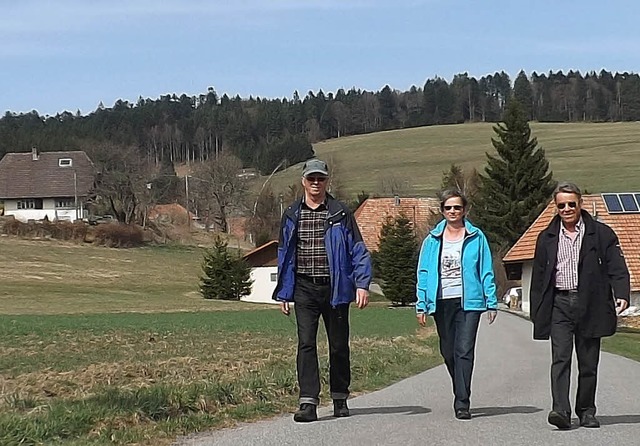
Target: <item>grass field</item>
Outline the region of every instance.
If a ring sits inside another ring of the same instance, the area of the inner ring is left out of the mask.
[[[154,247],[135,249],[113,249],[68,242],[22,240],[0,236],[0,314],[38,314],[116,312],[196,311],[226,308],[225,302],[203,300],[198,291],[198,280],[202,258],[202,249],[184,246],[170,247]]]
[[[37,444],[167,444],[180,434],[219,427],[295,409],[297,394],[295,374],[295,319],[284,317],[275,306],[205,300],[197,293],[202,250],[188,247],[155,247],[121,250],[52,241],[30,241],[0,236],[0,434],[0,445]],[[385,304],[374,304],[365,311],[352,311],[353,391],[357,393],[374,390],[440,363],[433,328],[418,329],[411,309],[387,309]],[[326,358],[326,342],[320,342],[321,355]]]
[[[297,394],[295,371],[295,322],[274,311],[219,311],[194,313],[73,315],[67,316],[0,316],[0,361],[2,397],[0,404],[0,445],[53,443],[59,441],[69,444],[166,444],[180,434],[224,426],[289,410],[296,406]],[[383,307],[375,307],[362,312],[352,312],[352,364],[354,393],[376,389],[439,363],[435,337],[430,329],[417,330],[411,310],[389,310]],[[326,342],[321,342],[321,354],[326,358]],[[328,401],[325,382],[323,400]]]
[[[339,138],[315,144],[314,148],[318,157],[335,162],[340,187],[353,197],[362,190],[373,194],[381,192],[380,180],[393,175],[407,182],[411,195],[432,195],[439,187],[443,173],[453,162],[469,169],[474,167],[481,171],[486,164],[485,152],[495,153],[490,141],[495,135],[492,129],[493,124],[481,123],[424,127]],[[539,144],[545,151],[555,178],[574,181],[589,192],[620,191],[640,191],[640,177],[636,174],[640,166],[640,122],[623,123],[531,123],[532,135],[537,137]],[[297,165],[277,174],[272,180],[274,190],[278,191],[299,180],[302,165]]]

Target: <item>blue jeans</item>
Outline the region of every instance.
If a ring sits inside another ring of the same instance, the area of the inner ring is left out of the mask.
[[[480,319],[482,313],[478,311],[463,311],[460,299],[442,299],[437,301],[436,310],[434,317],[438,334],[440,339],[440,351],[452,380],[454,399],[454,410],[470,409],[471,382],[474,363],[476,338]]]

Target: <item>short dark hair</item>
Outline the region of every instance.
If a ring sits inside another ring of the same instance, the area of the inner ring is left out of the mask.
[[[445,203],[448,199],[457,197],[461,199],[464,209],[467,209],[468,201],[466,197],[460,190],[456,189],[448,189],[440,192],[440,208],[443,212]]]
[[[565,181],[563,182],[559,182],[554,190],[553,195],[554,203],[556,200],[556,196],[560,193],[568,193],[577,195],[581,199],[582,195],[580,188],[575,184],[570,182]]]

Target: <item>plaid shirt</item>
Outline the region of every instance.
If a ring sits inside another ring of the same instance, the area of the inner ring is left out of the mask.
[[[576,237],[572,239],[562,223],[560,228],[556,266],[555,283],[556,288],[562,290],[577,290],[578,286],[578,266],[580,249],[585,230],[582,217],[576,225],[578,233]]]
[[[325,202],[315,209],[311,209],[303,201],[300,211],[298,226],[297,255],[297,273],[315,277],[328,277],[330,274],[326,249],[324,243],[324,225],[328,215],[328,209]]]

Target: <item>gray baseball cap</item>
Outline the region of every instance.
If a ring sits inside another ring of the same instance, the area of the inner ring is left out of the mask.
[[[329,175],[329,170],[327,164],[323,161],[316,158],[309,160],[304,164],[303,169],[302,176],[306,177],[311,174],[319,174],[327,176]]]

